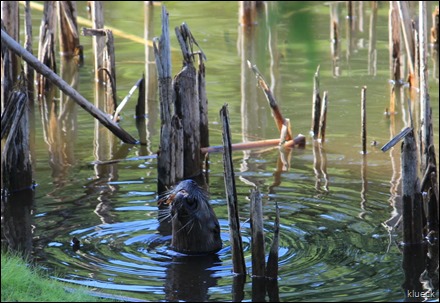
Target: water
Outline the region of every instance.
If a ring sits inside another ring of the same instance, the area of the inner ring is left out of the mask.
[[[384,154],[379,148],[405,126],[406,112],[398,105],[398,113],[391,117],[383,115],[390,102],[387,4],[381,2],[378,10],[376,73],[368,73],[368,52],[370,7],[364,3],[363,31],[356,29],[350,53],[345,33],[345,6],[339,3],[340,39],[339,72],[335,72],[330,51],[329,4],[320,2],[270,4],[268,16],[263,12],[253,33],[243,34],[244,30],[237,25],[237,2],[179,2],[165,2],[170,18],[172,47],[178,48],[173,28],[185,21],[208,58],[206,65],[211,145],[221,145],[221,125],[218,112],[223,104],[228,103],[233,141],[278,138],[278,133],[266,101],[242,58],[256,64],[273,89],[284,116],[291,119],[293,135],[301,133],[307,136],[306,148],[281,151],[277,148],[233,152],[246,267],[251,275],[251,258],[249,214],[249,192],[255,184],[262,194],[267,251],[271,245],[276,201],[281,210],[278,289],[280,301],[395,301],[404,299],[402,253],[397,244],[402,239],[399,231],[385,228],[387,220],[392,221],[396,211],[394,204],[400,197],[395,185],[400,175],[400,152],[398,147]],[[103,156],[94,137],[95,121],[78,108],[77,135],[72,136],[69,149],[58,154],[48,149],[39,119],[36,125],[35,178],[34,249],[42,267],[67,282],[95,287],[107,292],[116,291],[130,297],[153,301],[174,300],[203,301],[231,301],[234,282],[228,231],[226,198],[224,190],[222,154],[211,153],[209,177],[210,202],[219,218],[224,246],[218,254],[211,257],[183,258],[168,249],[169,236],[158,234],[156,179],[156,158],[142,158],[158,150],[158,111],[150,112],[149,147],[125,145],[116,142]],[[117,84],[119,100],[126,94],[145,70],[144,46],[116,35]],[[105,2],[105,24],[139,37],[143,36],[143,2]],[[313,76],[319,64],[321,93],[326,89],[330,93],[325,148],[315,148],[309,135],[311,120]],[[85,65],[80,71],[79,91],[88,99],[93,100],[93,68],[90,38],[81,36],[85,51]],[[360,94],[362,86],[367,86],[368,141],[379,141],[376,146],[369,146],[365,157],[361,154],[360,125]],[[430,92],[434,121],[435,147],[438,152],[438,77],[430,75]],[[122,113],[121,127],[137,137],[133,98]],[[248,276],[244,286],[244,301],[253,300],[252,279]],[[154,9],[154,36],[160,36],[160,7]],[[181,63],[180,51],[172,52],[174,75],[179,71]],[[74,236],[81,241],[81,248],[75,251],[69,243]],[[128,159],[108,164],[93,164],[95,160]],[[79,15],[86,16],[85,6],[78,2]],[[280,169],[282,156],[288,160],[287,169]],[[271,53],[276,59],[270,64]],[[357,27],[362,18],[357,15]]]

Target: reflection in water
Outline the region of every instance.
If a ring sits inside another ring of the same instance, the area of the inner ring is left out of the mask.
[[[313,140],[313,167],[315,175],[315,188],[317,192],[323,191],[328,193],[329,189],[329,178],[327,172],[327,158],[325,150],[322,144],[319,140]]]
[[[2,216],[1,223],[1,237],[2,247],[7,247],[24,255],[29,256],[33,249],[33,224],[34,220],[32,215],[34,207],[34,189],[29,189],[23,190],[8,194],[2,189],[1,196],[1,212]]]
[[[332,73],[334,77],[340,76],[340,53],[339,30],[339,15],[338,2],[332,2],[328,5],[330,5],[330,45],[332,60]]]
[[[214,269],[222,264],[217,254],[207,254],[209,255],[189,256],[175,256],[167,267],[166,274],[166,280],[164,285],[165,293],[165,300],[171,301],[205,302],[209,300],[208,289],[217,285],[217,280],[220,278],[215,276],[215,274],[218,270]]]
[[[372,1],[371,6],[372,4],[371,10],[370,21],[369,34],[368,57],[368,74],[371,75],[376,76],[377,66],[377,59],[376,38],[376,34],[377,12],[377,8],[378,4],[377,1]]]

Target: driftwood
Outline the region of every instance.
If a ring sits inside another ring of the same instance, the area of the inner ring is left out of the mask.
[[[2,43],[6,44],[13,52],[20,56],[34,68],[38,72],[43,75],[68,95],[84,109],[97,119],[114,134],[125,143],[136,144],[137,140],[135,139],[118,125],[112,121],[109,117],[97,108],[87,100],[62,79],[46,66],[42,63],[8,35],[5,31],[1,30],[1,35]]]
[[[251,142],[247,142],[231,144],[231,150],[242,150],[259,148],[271,146],[278,146],[283,141],[280,139],[270,139],[266,140],[256,141]],[[305,146],[305,142],[306,140],[304,135],[300,134],[292,140],[285,142],[283,146],[286,147],[299,147],[301,148]],[[202,154],[214,152],[222,152],[224,148],[223,146],[212,146],[208,147],[202,148],[201,149]]]

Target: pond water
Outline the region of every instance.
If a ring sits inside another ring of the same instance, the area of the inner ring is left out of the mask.
[[[377,14],[375,50],[376,63],[369,59],[371,3],[355,2],[355,27],[350,42],[347,38],[346,3],[312,2],[272,2],[258,17],[258,23],[250,30],[238,26],[238,2],[164,2],[170,17],[173,70],[174,75],[181,69],[181,56],[173,29],[185,21],[207,57],[206,72],[211,145],[222,145],[219,111],[223,104],[228,104],[233,142],[275,138],[279,136],[268,105],[245,61],[255,64],[271,86],[284,116],[290,119],[293,135],[304,134],[307,138],[306,148],[284,151],[274,147],[262,150],[234,151],[233,156],[246,265],[251,275],[249,192],[256,185],[262,194],[267,251],[272,241],[276,201],[280,209],[279,275],[278,281],[279,299],[283,301],[403,301],[405,274],[402,268],[402,251],[397,244],[402,240],[400,230],[386,227],[396,223],[398,216],[400,165],[400,145],[385,153],[379,149],[406,125],[407,109],[398,101],[395,116],[383,115],[390,106],[390,81],[388,39],[388,2],[380,2]],[[34,249],[40,265],[63,281],[90,286],[144,300],[231,301],[234,290],[221,152],[210,154],[209,177],[210,201],[219,219],[224,247],[217,255],[194,259],[180,257],[167,248],[171,238],[158,232],[157,205],[157,162],[154,156],[159,144],[158,98],[151,98],[147,146],[116,143],[103,153],[96,137],[99,133],[95,120],[78,107],[76,134],[67,139],[66,150],[55,152],[45,137],[42,125],[37,117],[34,177],[36,182],[34,220]],[[145,71],[145,45],[115,34],[117,88],[120,101]],[[137,37],[144,37],[144,2],[104,2],[105,24]],[[321,94],[327,90],[329,101],[325,144],[315,146],[309,134],[312,114],[313,76],[319,64]],[[93,100],[93,57],[90,37],[80,36],[85,52],[85,64],[80,70],[78,90],[89,100]],[[432,74],[432,58],[428,57],[430,73],[429,79],[436,149],[438,154],[438,74]],[[335,63],[331,54],[330,13],[335,5],[339,18],[339,60]],[[367,155],[361,154],[361,88],[367,86]],[[135,100],[134,96],[122,113],[120,125],[136,138],[138,133],[134,116]],[[160,36],[160,6],[154,6],[152,17],[153,36]],[[248,276],[244,285],[243,301],[253,300],[252,279]],[[82,242],[79,250],[73,250],[69,242],[74,236]],[[87,18],[86,5],[78,1],[78,14]],[[103,165],[93,161],[123,159]],[[287,167],[279,165],[282,157],[287,157]],[[34,11],[33,18],[38,25],[40,13]]]

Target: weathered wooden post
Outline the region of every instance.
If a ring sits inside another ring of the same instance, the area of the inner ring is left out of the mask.
[[[171,52],[170,45],[168,13],[164,5],[162,8],[162,33],[160,37],[153,40],[153,44],[158,78],[160,107],[161,126],[160,137],[160,149],[158,155],[158,195],[162,194],[173,186],[178,180],[183,178],[183,166],[182,162],[183,154],[183,150],[181,145],[183,141],[180,134],[182,130],[180,119],[174,115],[174,92],[172,84],[171,71]]]
[[[225,188],[227,196],[230,238],[232,253],[233,270],[235,274],[245,275],[246,271],[244,257],[242,247],[242,241],[240,231],[240,226],[238,210],[238,206],[233,165],[231,154],[231,139],[229,121],[229,115],[227,105],[224,105],[220,111],[220,115],[223,126],[223,147],[224,145],[223,157],[225,180]]]
[[[320,66],[318,66],[314,76],[313,96],[312,99],[313,103],[312,116],[312,123],[311,130],[310,132],[314,140],[318,139],[319,132],[319,128],[321,112],[321,100],[319,86],[319,74]]]
[[[366,148],[367,144],[366,145],[367,139],[367,131],[366,112],[366,91],[367,87],[365,86],[364,86],[361,91],[361,133],[362,149],[362,153],[365,155],[367,152]]]
[[[8,51],[2,42],[2,62],[3,64],[1,72],[1,105],[2,113],[5,108],[5,103],[8,99],[11,91],[20,71],[20,58],[11,51]],[[10,35],[15,41],[19,41],[19,11],[18,7],[19,3],[15,1],[1,1],[2,23],[1,28]]]
[[[27,87],[24,82],[19,82],[19,91],[11,91],[5,103],[5,108],[2,113],[1,126],[2,151],[1,160],[1,200],[2,218],[1,239],[6,241],[8,247],[21,253],[28,256],[32,251],[32,229],[31,222],[32,218],[31,213],[34,201],[34,190],[32,178],[32,171],[29,147],[28,98],[26,93]]]

